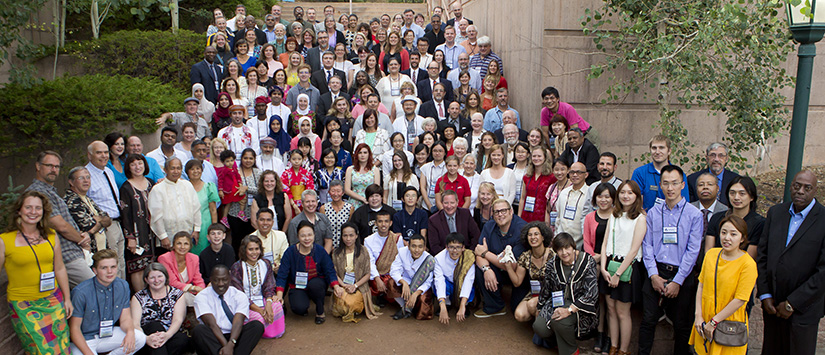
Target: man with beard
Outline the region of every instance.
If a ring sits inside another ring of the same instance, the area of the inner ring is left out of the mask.
[[[600,180],[589,185],[585,198],[584,216],[595,210],[591,203],[592,197],[597,186],[602,183],[608,183],[613,185],[617,190],[622,181],[622,180],[614,176],[617,162],[617,157],[612,152],[604,152],[600,154],[597,167]]]
[[[588,173],[587,183],[592,184],[598,180],[600,175],[598,171],[598,164],[600,157],[598,149],[585,137],[581,129],[577,128],[572,128],[568,133],[568,140],[567,147],[559,157],[571,166],[573,163],[580,162],[584,164]]]
[[[494,133],[496,137],[497,141],[501,143],[506,142],[503,126],[510,124],[515,125],[516,121],[516,113],[512,110],[506,110],[502,116],[502,128],[495,131]],[[526,131],[517,127],[516,126],[517,132],[517,140],[510,145],[514,146],[517,141],[527,142],[528,137],[529,133]]]

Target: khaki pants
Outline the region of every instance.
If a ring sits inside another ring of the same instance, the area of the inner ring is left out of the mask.
[[[112,224],[106,229],[106,242],[107,240],[106,248],[114,250],[117,252],[118,260],[118,277],[125,280],[126,278],[126,267],[124,255],[125,249],[125,240],[120,223],[116,220],[112,220]],[[103,249],[98,246],[99,250]]]
[[[78,284],[95,276],[89,265],[88,265],[83,257],[81,257],[72,261],[64,263],[68,276],[70,288],[73,288],[78,285]]]

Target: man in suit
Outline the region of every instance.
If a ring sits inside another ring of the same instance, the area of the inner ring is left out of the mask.
[[[256,24],[254,16],[250,15],[245,17],[244,23],[244,27],[237,30],[234,34],[235,38],[245,38],[245,34],[247,29],[254,30],[256,35],[256,41],[258,45],[262,45],[267,43],[267,38],[266,33],[262,30],[256,27]],[[254,46],[250,45],[250,52]]]
[[[204,60],[193,65],[190,72],[190,84],[201,83],[204,87],[204,97],[212,103],[217,104],[217,97],[220,90],[220,83],[224,73],[222,67],[214,62],[217,54],[217,49],[212,46],[207,46],[204,52]]]
[[[510,110],[506,110],[502,115],[502,128],[495,131],[494,133],[499,143],[502,144],[506,141],[503,133],[504,129],[503,126],[506,126],[508,124],[516,125],[516,115],[514,111]],[[526,131],[517,127],[518,131],[518,141],[527,142],[528,137],[529,133]]]
[[[450,104],[449,100],[445,100],[446,92],[446,86],[442,81],[433,86],[432,99],[423,103],[422,104],[419,110],[419,114],[423,117],[430,117],[435,118],[437,122],[445,120],[448,115],[447,110]],[[428,82],[421,82],[420,84],[427,86]],[[436,65],[434,62],[432,65]]]
[[[330,91],[329,86],[329,79],[333,76],[340,77],[343,91],[347,91],[346,86],[342,83],[346,83],[346,74],[342,71],[333,67],[334,61],[334,54],[330,51],[325,51],[322,56],[322,68],[313,72],[311,76],[310,83],[319,90],[322,95]],[[322,115],[327,114],[324,111]]]
[[[443,209],[429,217],[427,237],[430,252],[437,254],[446,248],[446,238],[448,234],[455,232],[459,233],[465,236],[465,247],[471,249],[477,244],[480,233],[478,226],[474,223],[473,218],[469,209],[458,207],[458,198],[456,192],[451,190],[445,190],[442,194],[442,201]]]
[[[460,1],[455,1],[452,6],[452,12],[455,18],[448,19],[446,23],[448,25],[456,27],[460,20],[466,19],[469,25],[473,25],[473,21],[467,18],[463,17],[463,8]]]
[[[323,117],[327,116],[330,109],[332,108],[335,101],[340,95],[346,99],[349,104],[350,97],[346,92],[342,91],[343,81],[339,76],[333,75],[330,79],[328,84],[329,90],[325,93],[321,94],[319,102],[316,107],[316,113]],[[321,132],[323,132],[323,127],[321,124]]]
[[[444,120],[437,122],[437,130],[439,134],[443,134],[443,129],[449,125],[455,126],[458,136],[463,136],[467,133],[472,131],[471,123],[468,119],[461,116],[461,110],[460,103],[454,101],[449,104],[447,112],[449,116]]]
[[[794,178],[791,186],[792,200],[773,206],[769,210],[758,248],[757,267],[758,271],[757,292],[762,303],[764,323],[763,354],[815,354],[817,344],[817,326],[825,310],[825,237],[825,208],[814,199],[817,191],[817,177],[810,171],[802,170]]]
[[[568,143],[566,148],[559,158],[565,161],[571,166],[576,162],[581,162],[585,164],[588,175],[586,181],[588,185],[593,183],[599,179],[598,167],[598,163],[600,155],[598,150],[583,134],[580,128],[572,128],[568,133]]]
[[[311,48],[307,51],[306,62],[311,68],[313,72],[322,69],[322,54],[331,50],[329,46],[329,35],[325,32],[318,32],[317,36],[318,46]]]
[[[704,173],[710,173],[717,177],[718,192],[724,192],[734,178],[740,175],[725,168],[728,161],[728,150],[726,144],[719,142],[715,142],[710,144],[706,150],[706,159],[708,168],[690,174],[687,178],[689,193],[689,200],[692,202],[697,201],[699,198],[696,193],[697,178]],[[718,199],[722,204],[729,205],[728,198],[724,193],[720,193]]]
[[[428,77],[427,71],[419,67],[421,55],[416,51],[412,51],[414,52],[409,53],[410,69],[405,70],[401,71],[401,73],[410,77],[413,82],[417,84],[419,81],[426,80]]]
[[[425,102],[433,99],[434,86],[439,83],[443,84],[446,92],[445,96],[448,101],[453,101],[453,87],[449,80],[443,80],[439,76],[439,65],[435,62],[430,62],[427,66],[428,77],[424,80],[420,80],[417,84],[418,94],[419,99],[423,102]]]
[[[716,176],[709,172],[704,172],[697,178],[696,185],[696,190],[694,193],[700,198],[696,201],[690,203],[699,209],[703,214],[704,221],[703,222],[704,227],[702,232],[706,232],[708,223],[712,215],[721,212],[727,211],[728,207],[719,201],[717,197],[719,193]]]

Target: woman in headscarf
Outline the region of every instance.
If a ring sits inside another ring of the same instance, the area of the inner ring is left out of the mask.
[[[299,118],[304,117],[309,117],[311,125],[310,130],[315,132],[318,124],[320,124],[316,119],[316,113],[310,109],[310,102],[308,94],[299,94],[297,97],[297,106],[294,111],[290,114],[286,130],[290,135],[295,136],[299,134]]]
[[[218,96],[217,100],[218,104],[216,105],[214,113],[212,115],[212,132],[215,132],[216,134],[223,128],[229,125],[231,121],[229,110],[229,107],[233,106],[233,101],[229,93],[225,92],[221,92]]]
[[[290,151],[291,137],[286,131],[283,124],[283,119],[278,115],[274,115],[270,123],[270,128],[268,136],[272,138],[276,141],[276,150],[275,155],[286,161],[285,155]]]
[[[321,151],[321,140],[319,136],[312,131],[312,122],[310,118],[311,117],[303,116],[298,119],[298,126],[299,128],[298,133],[291,141],[290,145],[291,149],[297,149],[299,140],[303,137],[307,137],[312,144],[310,154],[316,161],[320,159]]]
[[[192,87],[192,96],[199,100],[198,114],[203,116],[205,118],[210,118],[215,111],[215,106],[211,101],[204,99],[204,86],[200,83],[195,83]],[[197,138],[202,138],[201,136]]]

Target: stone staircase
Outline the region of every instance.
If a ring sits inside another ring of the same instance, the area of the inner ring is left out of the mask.
[[[359,22],[367,22],[374,17],[379,18],[384,13],[388,14],[392,17],[397,13],[402,13],[407,9],[412,9],[417,13],[422,13],[427,14],[427,6],[425,2],[409,3],[394,3],[372,1],[368,2],[352,2],[352,12],[356,14],[359,18]],[[328,5],[334,6],[336,10],[336,21],[343,14],[349,13],[349,2],[306,2],[281,2],[282,10],[282,16],[288,20],[293,20],[293,9],[297,6],[303,7],[305,11],[310,7],[315,9],[317,13],[316,20],[321,21],[323,18],[323,8]]]

